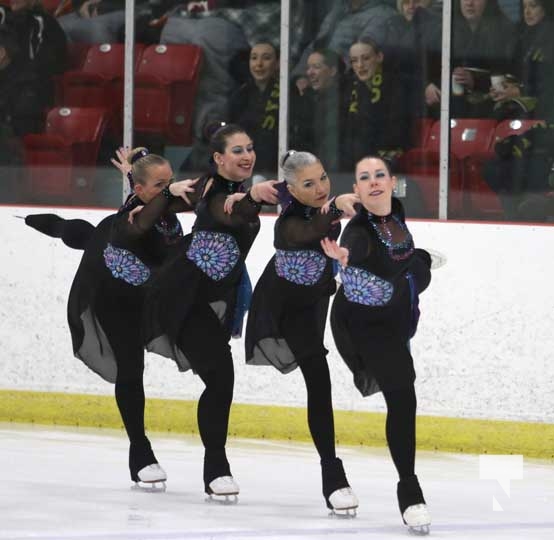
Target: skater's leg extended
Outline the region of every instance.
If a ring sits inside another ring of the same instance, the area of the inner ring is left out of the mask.
[[[54,214],[38,214],[26,216],[25,221],[26,224],[42,233],[52,237],[59,238],[69,247],[75,249],[84,250],[95,228],[92,224],[84,220],[78,219],[66,220]]]

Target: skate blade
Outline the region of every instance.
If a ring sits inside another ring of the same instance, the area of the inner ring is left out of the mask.
[[[238,502],[238,493],[233,493],[229,494],[219,495],[214,494],[210,494],[206,497],[205,501],[208,503],[213,503],[225,505],[236,505]]]
[[[353,508],[339,509],[334,509],[330,511],[329,516],[334,518],[343,519],[353,519],[357,517],[357,507],[351,507]]]
[[[412,526],[408,526],[409,533],[412,535],[417,536],[425,536],[430,534],[430,525],[426,524],[427,525]]]
[[[165,481],[141,482],[135,482],[135,484],[131,486],[132,490],[145,492],[152,493],[160,493],[166,491],[166,485]]]

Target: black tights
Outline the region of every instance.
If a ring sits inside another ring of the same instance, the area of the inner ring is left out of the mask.
[[[200,436],[205,448],[204,469],[204,480],[206,489],[211,481],[218,477],[231,475],[230,468],[225,451],[228,429],[230,410],[233,396],[234,380],[234,368],[230,351],[227,347],[221,357],[216,369],[198,374],[206,386],[199,400],[197,413]]]
[[[124,308],[116,300],[106,298],[96,306],[96,314],[102,327],[106,333],[117,364],[117,373],[115,385],[115,396],[117,405],[130,442],[129,457],[129,466],[132,479],[137,480],[137,472],[146,466],[157,462],[145,433],[144,413],[145,405],[145,396],[143,383],[144,361],[144,351],[137,334],[136,325],[130,321],[132,313],[141,313],[141,302],[130,304]]]
[[[206,491],[210,482],[218,477],[231,475],[230,469],[225,450],[234,385],[234,368],[229,342],[230,336],[210,306],[206,302],[196,304],[191,308],[189,316],[184,322],[178,337],[178,346],[204,383],[205,388],[198,402],[197,417],[200,436],[205,449],[204,466],[204,479]]]
[[[299,366],[305,381],[307,392],[307,412],[309,429],[318,453],[322,461],[331,460],[336,457],[335,448],[335,435],[330,376],[327,361],[325,355],[316,355],[299,360]]]
[[[386,438],[393,461],[401,480],[414,476],[416,439],[416,409],[417,403],[414,385],[412,385],[404,388],[383,392],[387,407],[386,430]]]
[[[25,217],[25,223],[29,226],[49,236],[57,238],[61,238],[66,245],[74,249],[84,250],[95,228],[92,224],[80,219],[66,220],[54,214],[36,214]]]

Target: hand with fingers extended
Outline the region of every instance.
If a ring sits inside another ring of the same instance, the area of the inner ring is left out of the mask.
[[[188,196],[187,197],[187,193],[191,193],[195,191],[194,185],[198,182],[199,178],[193,179],[187,179],[175,182],[169,185],[169,189],[170,193],[174,196],[183,198],[188,205],[192,205]]]
[[[343,212],[344,217],[353,217],[357,213],[354,204],[360,203],[360,199],[358,195],[353,193],[346,193],[329,200],[321,209],[321,213],[325,214],[329,212],[330,206],[334,203],[335,207],[339,210]]]
[[[342,267],[347,266],[349,257],[349,252],[347,248],[339,246],[337,242],[329,238],[325,238],[320,241],[320,243],[325,254],[329,257],[337,260]]]
[[[227,214],[231,214],[235,203],[243,199],[246,195],[246,193],[238,193],[238,192],[233,194],[226,197],[224,205],[224,212]]]
[[[127,147],[120,147],[116,152],[117,159],[113,158],[110,159],[111,163],[125,176],[133,169],[130,163],[128,163],[127,159],[130,153],[130,149]]]
[[[261,182],[254,184],[250,190],[250,195],[254,201],[259,203],[278,204],[279,201],[278,196],[278,191],[275,185],[280,183],[283,181],[275,180],[266,180],[268,181]]]

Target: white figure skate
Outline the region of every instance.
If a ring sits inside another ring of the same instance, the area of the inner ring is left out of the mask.
[[[132,488],[133,489],[150,492],[166,492],[166,486],[167,474],[159,464],[155,463],[154,464],[148,465],[140,470],[137,474],[139,481],[136,481]]]
[[[346,488],[337,489],[329,496],[328,501],[332,507],[330,515],[343,518],[352,518],[356,517],[356,511],[359,504],[358,498],[350,487],[344,487]]]
[[[447,261],[446,255],[439,251],[433,249],[425,248],[429,254],[431,258],[431,270],[437,269],[445,265]]]
[[[208,495],[207,502],[216,502],[229,505],[238,503],[238,495],[240,490],[238,485],[235,481],[232,476],[220,476],[208,484]]]
[[[402,517],[410,532],[415,535],[428,535],[430,532],[431,517],[426,505],[424,504],[417,504],[408,507],[404,512]]]

